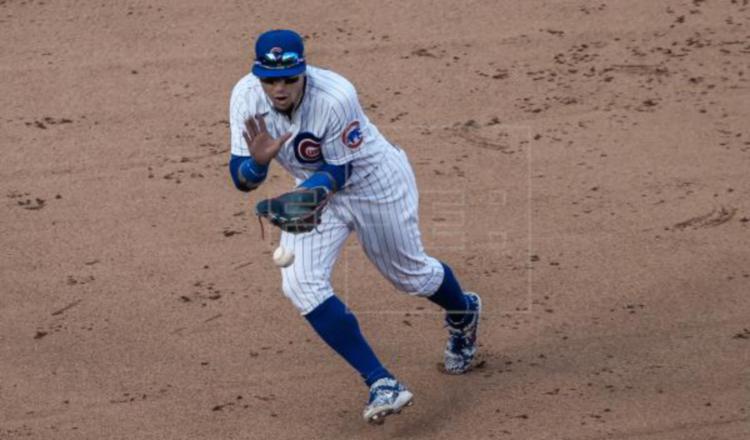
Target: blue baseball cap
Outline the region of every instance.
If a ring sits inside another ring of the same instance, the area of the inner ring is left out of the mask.
[[[306,66],[304,55],[304,44],[301,36],[292,30],[271,30],[259,35],[255,45],[255,58],[252,69],[252,73],[259,78],[272,78],[296,76],[305,72]]]

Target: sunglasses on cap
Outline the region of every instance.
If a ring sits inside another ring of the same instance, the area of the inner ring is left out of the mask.
[[[279,81],[281,81],[287,85],[296,83],[300,80],[300,76],[284,77],[270,77],[260,78],[260,81],[265,84],[274,84]]]
[[[304,58],[295,52],[268,52],[259,59],[254,62],[266,68],[274,69],[278,69],[292,67],[304,62]]]

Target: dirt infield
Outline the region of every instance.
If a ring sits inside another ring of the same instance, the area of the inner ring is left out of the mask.
[[[749,0],[629,1],[558,0],[498,1],[261,2],[176,0],[131,2],[0,0],[0,146],[0,248],[0,439],[312,439],[391,438],[737,440],[750,439],[750,31]],[[341,72],[356,85],[368,116],[390,140],[406,149],[420,182],[423,235],[428,252],[451,263],[466,287],[482,293],[486,312],[480,328],[482,362],[469,375],[451,378],[437,371],[446,333],[434,305],[395,292],[366,260],[352,236],[334,275],[336,290],[351,306],[380,358],[415,392],[415,405],[378,428],[360,420],[367,393],[356,374],[325,346],[281,294],[279,273],[270,260],[279,233],[263,241],[251,208],[255,199],[289,189],[294,182],[276,166],[264,188],[248,196],[233,189],[228,173],[228,100],[232,85],[249,70],[254,35],[273,27],[293,27],[306,37],[309,63]]]

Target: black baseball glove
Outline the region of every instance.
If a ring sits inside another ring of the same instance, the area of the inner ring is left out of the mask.
[[[267,218],[270,222],[284,231],[292,233],[305,233],[314,230],[321,221],[322,211],[328,200],[330,192],[327,188],[321,186],[309,189],[301,188],[281,195],[277,197],[260,201],[256,206],[256,215]]]

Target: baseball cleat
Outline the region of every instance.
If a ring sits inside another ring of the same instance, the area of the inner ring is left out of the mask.
[[[476,343],[477,332],[481,310],[481,299],[478,294],[471,292],[464,293],[468,297],[469,305],[470,321],[460,328],[453,327],[446,316],[446,325],[449,330],[449,338],[444,353],[444,369],[447,374],[462,374],[469,370],[477,352]]]
[[[379,425],[383,424],[387,416],[393,414],[399,414],[405,406],[411,406],[413,403],[413,394],[407,390],[405,386],[392,378],[382,378],[371,385],[369,395],[369,401],[363,412],[363,417],[368,423]]]

